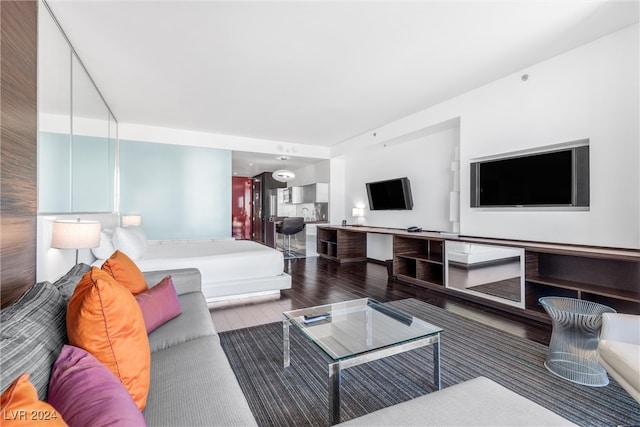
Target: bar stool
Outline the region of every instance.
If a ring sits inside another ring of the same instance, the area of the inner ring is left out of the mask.
[[[285,253],[285,257],[289,257],[290,258],[295,256],[291,250],[291,236],[301,231],[305,228],[304,217],[288,217],[281,220],[283,221],[276,225],[276,232],[283,235],[283,252]],[[284,242],[285,236],[288,236],[288,246],[286,252],[285,249]]]

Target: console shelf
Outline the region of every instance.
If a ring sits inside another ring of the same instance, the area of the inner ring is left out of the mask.
[[[338,228],[324,227],[317,227],[317,251],[319,256],[327,258],[340,263],[362,261],[366,261],[366,240],[367,234],[363,232],[356,232],[344,230]]]
[[[539,298],[547,296],[561,296],[597,302],[609,306],[622,313],[640,314],[640,251],[636,250],[532,242],[459,236],[444,236],[435,232],[410,233],[404,230],[372,227],[318,227],[318,252],[320,256],[339,262],[366,261],[366,233],[386,234],[393,236],[393,275],[399,280],[441,292],[454,295],[517,314],[550,323],[549,317],[538,302]],[[510,306],[445,287],[444,279],[445,275],[444,250],[445,240],[516,247],[524,249],[525,259],[524,308]]]
[[[574,251],[565,246],[556,248],[525,248],[526,264],[525,274],[527,291],[531,298],[551,295],[565,296],[597,302],[607,305],[620,312],[636,314],[640,314],[640,253],[636,251],[579,247]],[[540,309],[534,301],[527,299],[527,309]]]
[[[564,289],[577,291],[583,293],[599,295],[606,297],[610,297],[622,300],[636,302],[640,302],[640,293],[636,292],[617,289],[612,289],[607,287],[576,282],[545,277],[528,277],[527,282],[534,284],[540,284]]]
[[[440,255],[435,256],[431,255],[427,255],[419,253],[407,253],[405,254],[400,254],[397,256],[404,258],[413,259],[417,260],[431,263],[436,264],[442,264],[442,256]]]
[[[440,286],[444,286],[443,259],[443,250],[444,240],[421,236],[397,235],[393,235],[393,251],[394,255],[393,264],[393,270],[394,274],[398,279],[408,281],[414,284],[421,285],[427,284]]]

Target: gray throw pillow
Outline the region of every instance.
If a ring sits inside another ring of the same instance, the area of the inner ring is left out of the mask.
[[[91,271],[91,266],[83,263],[75,265],[72,269],[59,279],[52,284],[58,289],[68,303],[77,285],[86,272]]]
[[[5,391],[15,379],[24,373],[30,373],[30,380],[37,389],[39,399],[46,400],[51,369],[63,346],[67,342],[66,325],[66,310],[67,302],[57,289],[50,282],[41,282],[31,287],[14,303],[0,312],[0,323],[2,327],[0,333],[0,384],[1,392]]]

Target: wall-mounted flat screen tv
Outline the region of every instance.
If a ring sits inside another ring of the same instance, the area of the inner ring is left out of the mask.
[[[471,163],[471,207],[589,207],[589,145],[575,147],[525,155],[506,157]]]
[[[413,207],[413,203],[410,182],[407,177],[388,180],[366,183],[366,187],[368,196],[369,204],[371,210],[411,210]]]

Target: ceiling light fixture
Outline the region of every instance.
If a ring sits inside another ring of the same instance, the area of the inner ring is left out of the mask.
[[[284,169],[280,169],[273,172],[272,175],[273,179],[274,179],[279,182],[287,182],[293,180],[295,177],[295,173],[285,168]],[[277,159],[287,162],[285,161],[289,159],[289,157],[285,156],[282,156]]]

